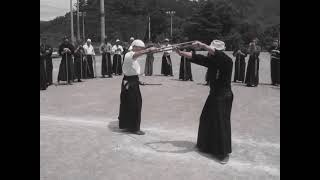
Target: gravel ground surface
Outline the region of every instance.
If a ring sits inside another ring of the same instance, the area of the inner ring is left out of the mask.
[[[240,83],[233,83],[234,100],[231,119],[232,127],[232,145],[233,151],[228,164],[222,165],[209,155],[198,152],[195,148],[200,115],[209,91],[209,87],[203,85],[207,68],[192,64],[192,70],[195,81],[178,81],[180,58],[173,52],[172,57],[174,77],[166,77],[160,76],[161,60],[161,54],[155,54],[154,71],[154,76],[148,77],[141,76],[140,80],[149,83],[159,83],[163,85],[151,85],[141,86],[143,105],[141,129],[147,133],[143,136],[139,136],[120,132],[118,128],[118,116],[120,96],[120,87],[122,76],[116,76],[112,79],[100,77],[101,56],[96,56],[98,78],[71,85],[52,85],[45,91],[40,91],[40,179],[47,180],[147,180],[155,179],[162,180],[172,179],[177,180],[185,180],[189,179],[200,180],[261,180],[280,179],[280,87],[274,87],[270,85],[270,57],[268,53],[261,53],[260,70],[260,85],[255,88],[249,88]],[[61,58],[53,59],[54,65],[54,81],[56,79]],[[140,64],[143,72],[145,60],[141,59]],[[227,52],[230,56],[232,52]]]

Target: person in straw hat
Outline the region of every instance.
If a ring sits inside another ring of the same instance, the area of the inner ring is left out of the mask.
[[[201,114],[197,142],[197,147],[200,151],[212,154],[223,164],[228,163],[229,155],[232,151],[231,144],[231,125],[230,120],[233,98],[233,93],[231,89],[231,81],[233,62],[231,58],[223,52],[225,49],[225,43],[219,40],[213,40],[210,46],[207,45],[198,41],[194,42],[193,47],[202,48],[208,51],[208,56],[197,54],[193,52],[187,52],[176,49],[174,50],[180,55],[189,58],[190,62],[207,67],[211,73],[208,74],[210,81],[210,92]]]
[[[152,47],[145,49],[145,45],[143,41],[137,39],[133,41],[131,45],[133,50],[126,53],[122,69],[124,74],[121,86],[120,103],[120,109],[118,118],[119,120],[119,128],[124,129],[132,133],[139,135],[144,135],[145,133],[140,130],[141,117],[142,103],[142,98],[139,86],[140,82],[139,81],[140,70],[140,66],[138,62],[137,63],[137,58],[147,53],[151,53],[157,49]]]
[[[122,46],[120,44],[120,40],[118,39],[117,38],[116,43],[112,48],[112,53],[114,54],[113,57],[113,73],[116,75],[121,75],[122,73],[122,62],[121,55],[123,52],[124,51]]]

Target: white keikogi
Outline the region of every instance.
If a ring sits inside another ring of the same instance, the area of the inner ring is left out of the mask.
[[[171,55],[169,54],[172,53],[172,50],[165,50],[164,53],[165,56]],[[169,47],[172,45],[168,44],[167,45],[163,45],[162,48]],[[165,39],[165,42],[169,42],[169,39]]]
[[[88,46],[87,43],[83,46],[85,53],[85,55],[95,55],[94,48],[91,44]],[[87,42],[91,42],[90,38],[89,40],[88,38]]]
[[[114,45],[112,48],[112,52],[115,54],[121,55],[123,51],[123,47],[120,45]],[[119,41],[117,38],[116,43],[120,41],[120,39]]]
[[[131,52],[126,53],[124,60],[122,69],[124,74],[124,75],[129,76],[140,75],[140,66],[138,62],[137,63],[137,59],[133,59],[134,51],[129,51]],[[136,46],[141,47],[145,47],[145,44],[140,40],[134,40],[131,45],[132,47]]]

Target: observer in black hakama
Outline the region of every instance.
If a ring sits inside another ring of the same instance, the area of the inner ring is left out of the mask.
[[[43,57],[45,61],[45,67],[47,80],[47,84],[50,85],[53,83],[52,76],[53,66],[52,61],[52,57],[51,57],[53,50],[51,46],[46,44],[42,44],[42,48],[43,48],[45,52],[44,51]]]
[[[244,82],[245,78],[245,71],[246,65],[245,58],[247,55],[247,53],[242,49],[237,49],[233,52],[233,56],[236,57],[235,63],[234,74],[234,80],[232,81],[236,82],[239,81]]]
[[[86,64],[85,71],[87,73],[87,77],[85,78],[94,78],[94,74],[93,63],[93,55],[86,55],[86,61],[85,66]]]
[[[114,74],[117,75],[121,75],[122,73],[122,59],[121,55],[123,52],[124,51],[122,46],[118,44],[121,41],[117,40],[116,43],[117,44],[112,47],[112,52],[114,53],[113,58],[113,67],[112,69]]]
[[[153,74],[153,69],[154,57],[153,53],[149,53],[146,55],[145,66],[145,76],[152,76]],[[148,48],[153,47],[154,47],[154,44],[151,42],[149,42],[146,47]]]
[[[211,73],[208,74],[210,81],[210,92],[203,109],[200,118],[199,130],[198,131],[197,146],[200,151],[212,154],[219,158],[223,158],[232,152],[231,141],[231,125],[230,118],[232,106],[233,98],[233,93],[231,89],[231,80],[233,63],[232,59],[223,52],[217,51],[213,56],[206,56],[193,54],[190,60],[191,62],[207,67]]]
[[[161,74],[165,76],[173,76],[172,66],[172,62],[171,59],[170,54],[166,53],[164,53],[162,57],[162,63],[161,70]]]
[[[185,81],[189,81],[187,80],[193,81],[192,75],[191,64],[189,59],[185,57],[181,56],[180,66],[179,73],[179,79]],[[192,50],[184,50],[189,52]]]
[[[111,54],[110,52],[106,52],[102,54],[102,64],[101,73],[103,76],[108,75],[110,77],[112,77],[112,67],[111,58]]]
[[[75,51],[74,52],[74,79],[77,79],[79,83],[80,82],[81,82],[83,72],[82,71],[83,61],[84,51],[83,47],[79,45]]]
[[[271,57],[270,63],[271,75],[271,79],[272,85],[280,85],[280,47],[273,47],[270,49]]]
[[[259,82],[259,61],[260,49],[261,48],[257,47],[252,50],[250,50],[250,56],[248,62],[246,75],[245,82],[249,88],[250,87],[258,86]]]
[[[151,54],[147,54],[146,56],[145,67],[145,76],[152,76],[153,72],[153,66],[154,58],[153,54],[149,53]]]
[[[61,81],[67,81],[69,84],[73,79],[73,73],[72,69],[73,65],[73,61],[72,56],[74,52],[74,47],[72,44],[68,43],[66,44],[64,43],[59,46],[59,50],[58,52],[61,57],[62,55],[62,59],[60,63],[58,77],[58,82]],[[67,48],[71,51],[69,52],[65,52],[64,54],[64,48]]]
[[[114,74],[117,75],[121,75],[122,73],[122,59],[120,54],[114,54],[113,59],[113,67],[112,69]]]
[[[112,47],[110,43],[106,42],[100,46],[100,52],[102,55],[101,72],[102,76],[108,75],[108,77],[112,77],[112,70],[111,55],[111,51]]]
[[[46,74],[45,67],[45,59],[43,55],[44,52],[42,48],[40,46],[40,90],[46,90],[47,86]]]

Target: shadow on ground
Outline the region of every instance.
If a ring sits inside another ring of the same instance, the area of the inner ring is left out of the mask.
[[[192,152],[196,152],[200,155],[204,157],[215,161],[219,163],[220,161],[220,160],[213,156],[213,155],[199,151],[199,150],[194,142],[186,141],[158,141],[154,142],[151,142],[143,144],[158,152],[167,153],[179,153],[177,154]],[[158,148],[167,144],[169,144],[177,148],[179,148],[179,150],[169,150],[169,148],[168,148],[164,150],[162,147],[162,149]]]
[[[129,132],[125,130],[119,129],[119,121],[111,121],[108,125],[109,130],[113,132],[125,134],[129,134]]]

